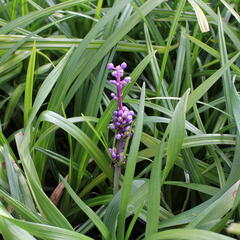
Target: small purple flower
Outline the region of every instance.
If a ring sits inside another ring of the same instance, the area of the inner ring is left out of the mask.
[[[131,78],[129,77],[125,77],[122,81],[121,77],[122,78],[124,74],[124,70],[127,66],[127,65],[124,61],[122,64],[115,67],[112,63],[108,63],[108,69],[113,71],[111,75],[117,79],[115,80],[110,80],[109,82],[114,85],[115,85],[117,90],[117,94],[113,93],[111,93],[111,97],[118,101],[118,109],[113,112],[113,117],[111,122],[109,126],[109,128],[116,131],[115,137],[117,141],[116,145],[118,146],[115,148],[110,148],[109,151],[113,160],[115,163],[119,163],[121,160],[123,155],[124,149],[125,144],[127,137],[132,136],[132,134],[130,130],[131,128],[130,124],[131,125],[134,114],[133,110],[129,110],[126,106],[123,106],[122,99],[122,88],[126,86],[131,80]],[[125,159],[124,162],[126,161]]]

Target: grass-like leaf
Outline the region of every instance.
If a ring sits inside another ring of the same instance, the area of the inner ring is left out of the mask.
[[[124,238],[126,212],[130,194],[136,166],[137,154],[140,143],[140,138],[142,130],[143,124],[144,105],[145,93],[145,85],[144,83],[141,92],[140,103],[137,116],[136,125],[132,142],[130,150],[126,167],[126,172],[125,172],[123,184],[122,191],[121,201],[119,213],[118,234],[118,238],[119,240],[123,240]]]

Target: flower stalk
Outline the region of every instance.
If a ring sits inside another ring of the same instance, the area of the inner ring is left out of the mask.
[[[132,79],[129,77],[122,78],[124,74],[124,69],[128,66],[125,62],[115,67],[112,63],[108,63],[108,69],[112,71],[112,76],[116,79],[108,81],[112,84],[116,86],[117,94],[111,92],[111,96],[118,102],[118,109],[113,112],[113,117],[109,127],[111,130],[115,131],[115,135],[116,143],[115,147],[109,149],[112,159],[114,163],[115,170],[114,183],[114,193],[116,193],[118,189],[119,185],[119,179],[121,171],[121,165],[126,163],[126,156],[124,156],[124,150],[127,138],[131,135],[131,125],[134,114],[134,112],[130,110],[125,106],[123,105],[122,96],[122,88],[126,86]]]

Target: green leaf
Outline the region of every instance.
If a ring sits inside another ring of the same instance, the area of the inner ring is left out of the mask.
[[[238,53],[222,67],[218,70],[212,75],[207,79],[190,94],[187,106],[187,110],[188,110],[204,95],[212,86],[225,72],[234,61],[236,61],[240,54],[240,53]]]
[[[4,118],[5,128],[6,128],[13,114],[15,109],[18,105],[20,99],[24,91],[25,85],[26,84],[22,84],[24,83],[18,85],[11,95],[11,97],[6,109],[4,116]]]
[[[11,214],[9,213],[3,205],[1,201],[0,204],[0,225],[1,233],[4,238],[4,240],[24,240],[22,239],[29,240],[37,240],[29,234],[29,233],[13,224],[6,219],[7,218],[12,218]]]
[[[94,56],[94,57],[89,60],[85,65],[86,66],[78,77],[79,81],[77,81],[72,85],[70,90],[71,96],[69,95],[68,94],[66,103],[69,103],[73,96],[86,78],[97,65],[102,58],[131,30],[132,29],[141,21],[141,16],[139,16],[138,12],[135,12],[128,20],[128,24],[123,24],[114,31],[104,43]],[[140,10],[144,16],[146,15],[153,10],[156,6],[160,5],[163,1],[164,0],[149,0],[143,4],[140,8]],[[96,24],[95,27],[97,26]]]
[[[120,206],[119,215],[118,222],[119,220],[118,227],[118,238],[119,240],[123,240],[124,238],[125,222],[127,207],[129,200],[129,194],[130,194],[136,166],[137,155],[140,143],[140,137],[142,132],[143,124],[144,109],[145,89],[145,84],[144,82],[141,92],[140,102],[137,115],[136,126],[130,150],[126,167],[122,189],[121,203]]]
[[[240,17],[238,13],[234,10],[232,6],[225,1],[223,0],[220,1],[225,5],[225,6],[231,13],[236,19],[240,24]]]
[[[25,88],[24,107],[24,125],[26,128],[29,116],[29,115],[32,109],[32,97],[33,93],[34,75],[35,66],[36,56],[36,48],[34,43],[32,50],[32,53],[30,57],[27,71]]]
[[[218,220],[226,214],[233,207],[235,200],[235,194],[237,191],[239,187],[240,183],[240,181],[236,183],[223,194],[222,194],[220,198],[218,199],[208,207],[203,210],[193,221],[187,225],[187,228],[192,228],[201,227],[201,225],[202,225],[215,220]],[[208,228],[210,228],[210,223]]]
[[[240,40],[236,33],[237,32],[234,32],[228,24],[224,22],[223,24],[224,30],[231,40],[239,52],[240,48]],[[195,0],[196,3],[205,11],[209,14],[214,21],[216,25],[218,21],[218,17],[217,15],[214,11],[214,10],[210,8],[208,4],[201,0]]]
[[[177,105],[172,117],[172,119],[169,125],[169,136],[167,148],[167,156],[166,165],[163,171],[163,175],[162,177],[163,181],[166,179],[170,171],[174,165],[174,163],[178,156],[182,147],[183,142],[185,133],[185,116],[190,89],[188,89],[181,99]]]
[[[45,121],[50,122],[63,129],[78,141],[96,162],[96,163],[100,168],[108,177],[110,179],[112,179],[113,173],[108,160],[107,160],[105,156],[93,142],[85,133],[72,123],[58,114],[55,113],[51,111],[44,111],[40,116],[38,120],[38,122]]]
[[[35,42],[36,49],[49,50],[59,50],[57,51],[68,49],[74,47],[78,47],[79,44],[84,41],[83,39],[69,38],[65,38],[59,37],[55,38],[47,37],[49,38],[32,37],[32,34],[28,36],[20,35],[17,36],[13,35],[5,35],[1,34],[0,37],[1,44],[0,49],[7,49],[14,48],[15,51],[17,45],[20,50],[31,50]],[[148,50],[145,44],[126,42],[120,40],[116,46],[116,51],[121,52],[147,52]],[[98,50],[104,44],[106,40],[92,40],[86,48],[86,50]],[[166,46],[152,45],[153,50],[160,54],[164,54]],[[49,24],[38,30],[37,33],[53,25],[54,24]],[[177,46],[177,44],[170,46],[170,51],[174,50]]]
[[[194,10],[197,17],[200,28],[201,31],[203,32],[207,32],[209,31],[209,27],[208,22],[206,18],[206,17],[201,9],[197,3],[193,0],[188,0],[189,2],[192,6]]]
[[[203,240],[234,240],[234,238],[229,237],[216,233],[208,231],[195,229],[191,230],[187,229],[176,229],[172,230],[169,230],[158,233],[151,236],[147,239],[145,240],[156,240],[175,239],[179,239],[190,240],[194,239]]]
[[[32,213],[30,209],[28,209],[20,202],[16,199],[13,198],[6,193],[2,190],[0,188],[0,195],[4,200],[5,201],[14,208],[14,210],[18,213],[24,218],[27,220],[41,223],[43,221],[40,218],[33,213]]]
[[[74,201],[80,208],[92,221],[101,233],[104,238],[104,239],[108,239],[110,234],[108,230],[105,225],[94,211],[83,202],[77,195],[63,177],[61,177],[61,181],[62,181],[66,189]]]
[[[40,184],[39,180],[35,174],[37,174],[30,155],[29,149],[24,145],[24,149],[23,147],[21,147],[23,143],[23,137],[20,133],[15,135],[15,137],[18,150],[20,157],[20,159],[24,159],[25,160],[29,155],[29,163],[28,162],[26,163],[22,161],[22,162],[27,179],[29,186],[30,184],[31,191],[37,206],[40,212],[47,220],[49,222],[53,225],[67,229],[72,230],[72,226],[62,214],[51,201],[44,192]],[[31,169],[29,165],[24,165],[30,163],[33,167],[33,169]]]
[[[9,155],[8,147],[5,145],[4,144],[3,151],[3,155],[5,160],[7,172],[9,186],[10,188],[11,196],[17,200],[22,201],[22,195],[19,184],[19,180],[13,165],[16,162],[12,162]]]
[[[229,114],[232,115],[232,108],[231,97],[233,85],[231,77],[231,72],[229,66],[224,73],[222,79],[223,77],[224,96],[225,94],[226,109]],[[219,44],[221,60],[221,64],[222,68],[229,60],[228,59],[226,44],[224,36],[224,32],[223,27],[221,16],[219,10],[218,13],[218,26],[219,40]]]
[[[159,80],[160,83],[163,81],[165,70],[166,67],[169,54],[170,47],[175,33],[177,28],[179,19],[181,15],[181,13],[185,5],[186,1],[187,0],[183,0],[178,2],[177,10],[172,24],[170,30],[167,43],[166,50],[164,54],[161,67],[161,71],[160,75]],[[158,91],[156,92],[160,93],[160,89],[161,85],[162,84],[158,84]]]
[[[180,45],[177,52],[177,56],[176,67],[174,73],[173,84],[173,88],[172,95],[175,96],[179,96],[180,91],[182,82],[183,80],[183,72],[185,60],[185,55],[187,44],[187,40],[185,34],[186,32],[185,28],[181,28]]]
[[[28,222],[15,219],[9,219],[7,220],[11,222],[23,229],[29,232],[37,237],[50,240],[61,240],[59,239],[68,240],[93,240],[93,239],[77,232],[68,230],[61,228],[55,227],[48,225],[41,224]]]
[[[230,96],[232,105],[233,114],[237,128],[238,132],[239,135],[240,133],[240,121],[239,123],[240,115],[239,107],[240,105],[240,96],[239,96],[237,91],[234,85],[233,86],[231,90],[231,92],[232,92]]]
[[[122,187],[114,196],[111,200],[106,209],[106,211],[104,217],[104,222],[105,224],[108,228],[111,234],[111,238],[112,240],[116,240],[116,233],[117,221],[119,213],[120,203],[121,205]],[[146,198],[147,188],[147,184],[142,180],[134,180],[132,185],[130,198],[127,209],[127,216],[132,215],[135,210],[135,208],[137,212],[138,207],[142,206],[142,204]]]
[[[2,234],[2,235],[4,238],[4,240],[23,240],[37,240],[27,232],[21,228],[19,227],[18,227],[2,217],[1,215],[0,218],[0,227]]]
[[[165,139],[167,135],[167,131],[166,131],[162,141],[158,147],[159,150],[158,150],[153,162],[151,172],[149,184],[148,201],[147,206],[148,206],[147,210],[146,229],[145,234],[145,238],[147,238],[158,231],[158,227],[160,212],[160,201],[161,189],[162,181],[161,183],[162,171],[162,161],[164,153]]]
[[[163,184],[172,185],[183,187],[194,190],[210,195],[212,195],[212,196],[216,194],[219,190],[219,188],[214,187],[207,185],[193,183],[189,183],[176,181],[165,181],[167,182],[163,182],[165,183]]]
[[[51,14],[58,10],[60,10],[71,7],[77,5],[81,4],[86,1],[84,0],[69,0],[69,1],[58,4],[52,7],[48,7],[48,8],[36,11],[34,11],[25,16],[19,17],[16,19],[7,24],[0,29],[0,34],[5,34],[13,30],[17,27],[25,25],[25,26],[40,18]]]

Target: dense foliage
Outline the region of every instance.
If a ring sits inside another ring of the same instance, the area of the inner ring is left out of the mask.
[[[0,0],[0,109],[1,113],[0,142],[0,230],[5,240],[22,240],[45,239],[49,240],[102,239],[126,240],[131,239],[184,239],[225,240],[236,239],[240,233],[239,183],[240,177],[240,99],[238,94],[240,74],[239,0],[179,0],[173,1],[153,0]],[[111,70],[115,67],[107,64],[121,65],[128,79],[119,93],[111,82]],[[120,94],[129,119],[125,124],[119,98]],[[118,146],[119,152],[113,146],[124,137],[124,145]],[[123,161],[116,169],[116,159]],[[116,137],[110,128],[117,130]]]

